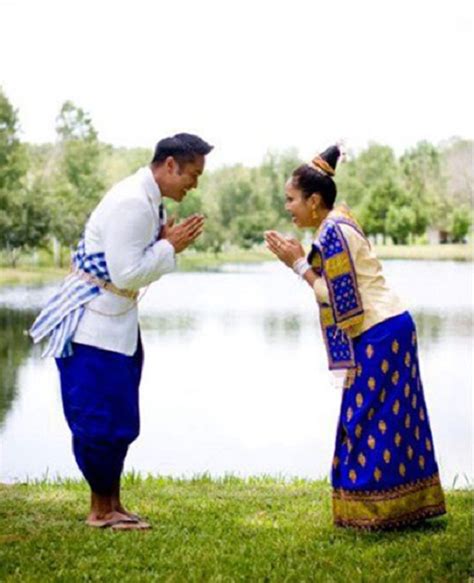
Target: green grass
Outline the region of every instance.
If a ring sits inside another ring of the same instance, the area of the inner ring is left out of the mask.
[[[29,285],[42,284],[54,281],[61,280],[66,274],[68,270],[50,267],[19,267],[15,268],[7,267],[0,267],[0,286],[21,285]]]
[[[89,529],[83,523],[89,501],[85,483],[69,481],[6,486],[0,487],[0,581],[83,581],[254,582],[423,582],[438,581],[443,583],[468,581],[471,567],[472,535],[472,491],[451,491],[447,493],[448,515],[405,530],[386,533],[365,533],[332,527],[329,485],[325,482],[297,480],[290,482],[269,478],[238,479],[231,477],[215,481],[205,476],[185,481],[167,478],[143,478],[133,474],[126,477],[124,483],[124,502],[150,520],[155,528],[146,532],[119,532]]]
[[[399,259],[418,260],[422,259],[427,260],[446,260],[469,261],[473,261],[474,257],[474,247],[472,242],[464,245],[460,244],[432,245],[383,245],[375,247],[377,255],[380,259]]]

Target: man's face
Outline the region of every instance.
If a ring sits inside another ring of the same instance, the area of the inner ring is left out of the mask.
[[[179,202],[183,200],[189,190],[196,188],[198,185],[198,180],[204,170],[205,162],[205,157],[201,155],[197,155],[193,161],[179,164],[177,161],[171,158],[166,161],[167,167],[167,174],[166,185],[163,194],[168,197]]]

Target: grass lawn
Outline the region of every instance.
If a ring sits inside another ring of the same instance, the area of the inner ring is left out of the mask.
[[[16,268],[6,267],[0,267],[0,286],[23,285],[31,285],[47,283],[53,281],[62,279],[68,270],[50,267],[23,267],[21,266]]]
[[[409,582],[468,582],[472,564],[472,491],[451,491],[447,493],[448,515],[406,530],[386,533],[366,533],[334,528],[331,521],[330,488],[326,482],[301,480],[289,482],[269,478],[212,480],[206,477],[187,481],[127,475],[124,485],[124,500],[128,506],[150,520],[154,530],[142,532],[119,532],[92,529],[83,525],[88,499],[85,483],[72,481],[5,486],[0,486],[0,582],[94,581],[245,582]]]

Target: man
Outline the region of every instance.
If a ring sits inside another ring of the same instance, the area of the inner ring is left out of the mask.
[[[158,142],[151,164],[115,185],[104,197],[92,213],[73,259],[74,270],[65,280],[59,292],[51,299],[33,324],[30,333],[35,343],[49,335],[49,341],[43,356],[54,356],[59,370],[64,412],[73,436],[73,451],[79,467],[91,489],[91,508],[86,523],[93,527],[110,527],[114,529],[143,529],[151,526],[122,507],[120,499],[120,479],[128,446],[139,434],[138,390],[143,362],[143,354],[139,332],[137,300],[139,290],[176,268],[175,256],[189,246],[202,233],[204,218],[194,214],[177,225],[166,221],[162,196],[181,202],[189,190],[196,187],[205,165],[205,157],[213,148],[197,136],[182,133]]]

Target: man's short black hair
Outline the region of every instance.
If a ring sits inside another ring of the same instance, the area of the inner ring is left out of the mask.
[[[170,137],[164,138],[157,143],[151,164],[159,165],[171,155],[179,164],[189,162],[193,162],[196,156],[200,155],[204,156],[210,153],[213,147],[196,135],[185,133],[180,133]]]

